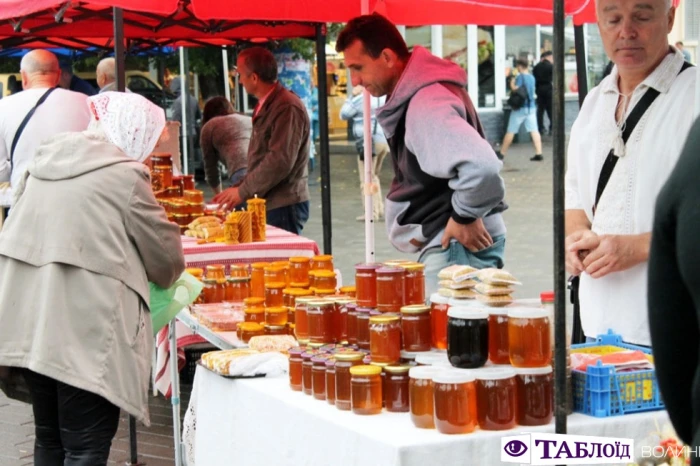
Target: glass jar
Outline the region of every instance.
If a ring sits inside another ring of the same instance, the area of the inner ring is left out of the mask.
[[[185,191],[188,190],[192,190],[195,188],[194,175],[189,174],[191,175],[183,175],[183,187]]]
[[[372,308],[376,307],[377,294],[376,275],[376,270],[381,268],[381,264],[373,263],[362,263],[355,266],[356,297],[358,306]]]
[[[377,304],[376,309],[381,312],[393,312],[398,313],[403,305],[404,295],[404,269],[395,267],[383,267],[376,270]]]
[[[326,400],[328,404],[335,405],[336,377],[336,371],[335,366],[336,362],[334,358],[332,359],[328,359],[325,364],[326,368],[326,381],[325,385],[326,389]]]
[[[482,367],[488,359],[488,315],[485,311],[477,308],[457,307],[451,307],[448,311],[447,338],[447,353],[451,364],[455,367],[464,369]]]
[[[343,286],[339,288],[339,292],[340,294],[351,298],[355,298],[356,296],[356,287],[354,286]]]
[[[187,202],[196,203],[204,203],[204,196],[203,191],[199,190],[191,189],[186,189],[183,193],[184,197]]]
[[[489,316],[489,359],[493,364],[500,365],[510,365],[508,329],[508,310],[501,308],[491,308],[488,310]]]
[[[262,325],[258,323],[254,322],[243,322],[238,324],[237,331],[239,338],[242,342],[247,344],[252,337],[256,336],[260,336],[264,335],[264,329]]]
[[[350,352],[346,353],[335,353],[335,381],[336,387],[335,404],[338,409],[343,410],[351,410],[351,376],[349,371],[351,367],[361,365],[365,354],[357,352]]]
[[[484,430],[505,430],[513,428],[516,424],[517,388],[515,371],[509,367],[481,369],[474,372],[476,377],[477,413],[479,427]]]
[[[273,282],[265,284],[265,307],[279,307],[284,306],[284,300],[283,291],[286,286],[284,282]]]
[[[331,333],[331,316],[335,311],[334,303],[324,300],[314,300],[307,303],[307,308],[308,333],[310,342],[315,343],[334,343]]]
[[[302,366],[303,360],[301,356],[304,350],[300,348],[292,348],[288,350],[289,358],[289,370],[290,386],[293,391],[302,391]]]
[[[264,311],[265,319],[268,325],[275,326],[286,326],[288,319],[288,313],[287,308],[282,306],[283,307],[266,307]]]
[[[225,272],[225,266],[220,264],[213,264],[206,267],[206,278],[211,279],[226,279]]]
[[[285,327],[286,331],[286,335],[288,335],[294,337],[295,335],[295,324],[291,322],[287,322],[286,326]]]
[[[477,424],[477,401],[475,377],[472,371],[460,370],[449,370],[433,376],[434,392],[434,418],[435,426],[440,433],[447,434],[463,434],[473,432]]]
[[[172,176],[172,187],[176,187],[177,189],[177,193],[176,197],[181,198],[179,197],[183,197],[184,187],[184,181],[182,176]]]
[[[290,286],[297,288],[309,287],[309,278],[308,274],[310,270],[310,258],[298,256],[299,257],[290,257],[289,264]]]
[[[349,344],[353,345],[357,344],[357,303],[351,302],[346,305],[346,338]]]
[[[347,334],[348,306],[355,303],[353,299],[345,296],[342,296],[334,298],[335,309],[333,329],[334,333],[333,334],[336,342],[347,341]]]
[[[431,429],[435,428],[434,419],[433,384],[432,378],[447,369],[438,367],[426,366],[413,367],[409,371],[409,404],[412,422],[416,427],[421,428]]]
[[[268,322],[264,327],[264,335],[272,336],[273,335],[287,335],[287,329],[286,324],[284,325],[270,325]]]
[[[266,285],[272,283],[284,283],[286,287],[286,270],[284,266],[278,265],[270,265],[264,268],[264,282]]]
[[[370,351],[371,357],[373,362],[382,363],[398,363],[400,359],[401,343],[401,325],[400,316],[396,315],[381,315],[369,317]]]
[[[225,287],[224,286],[225,280],[221,281],[221,280],[207,278],[203,280],[204,284],[203,293],[204,299],[204,303],[208,304],[219,303],[223,302],[224,298]]]
[[[369,318],[370,318],[371,313],[379,314],[372,309],[359,307],[356,309],[357,315],[357,346],[361,349],[370,350]]]
[[[326,400],[326,363],[332,356],[328,354],[318,354],[311,359],[312,363],[312,387],[313,397],[318,400]]]
[[[244,299],[249,297],[249,286],[250,280],[247,278],[229,277],[227,280],[227,284],[225,293],[225,297],[224,301],[233,302],[242,302]]]
[[[247,265],[238,264],[231,264],[229,267],[229,277],[236,278],[250,278]]]
[[[159,191],[166,190],[172,185],[173,169],[172,165],[158,164],[159,165],[154,165],[151,171],[152,185],[154,191]]]
[[[309,278],[309,289],[313,292],[315,292],[315,288],[316,272],[318,271],[310,270],[308,274]]]
[[[312,358],[321,353],[317,350],[311,349],[306,351],[301,355],[302,359],[302,390],[304,394],[309,395],[313,395],[313,365]]]
[[[516,368],[517,398],[517,424],[527,426],[545,425],[550,423],[553,415],[553,383],[552,370],[551,366],[535,368]]]
[[[423,305],[426,303],[425,294],[425,274],[424,276],[425,265],[421,263],[412,262],[407,264],[403,264],[399,266],[405,270],[404,277],[404,305]]]
[[[259,308],[264,311],[264,298],[254,297],[248,297],[250,298],[245,298],[243,301],[244,307],[244,311],[248,309]]]
[[[382,384],[380,375],[382,371],[380,367],[368,365],[361,365],[350,368],[351,380],[351,405],[353,413],[363,415],[379,414],[382,409]]]
[[[295,288],[289,288],[288,295],[288,302],[287,306],[291,308],[296,308],[296,299],[303,297],[313,296],[313,292],[307,289]]]
[[[384,397],[386,410],[390,412],[408,412],[410,408],[409,405],[409,366],[401,365],[389,365],[384,368],[385,379],[384,380]]]
[[[539,367],[551,364],[552,356],[552,351],[550,335],[550,324],[547,311],[542,309],[517,308],[508,310],[509,360],[514,367]]]
[[[265,274],[264,270],[269,264],[264,262],[260,262],[251,264],[251,276],[250,293],[252,297],[258,297],[265,298]]]
[[[264,307],[260,306],[261,307],[252,307],[244,308],[244,318],[245,322],[250,322],[263,323],[265,320],[265,316]]]
[[[311,297],[300,297],[295,300],[295,309],[294,313],[295,317],[295,335],[298,340],[308,340],[309,336],[308,329],[308,303],[311,301],[315,301],[315,299]]]
[[[431,320],[432,342],[432,347],[441,350],[447,350],[447,315],[449,298],[441,296],[437,293],[433,293],[430,298],[431,304]]]
[[[318,270],[315,275],[315,287],[317,290],[331,290],[335,293],[337,285],[336,275],[334,271],[322,270]]]
[[[333,255],[317,255],[312,258],[310,262],[310,270],[314,271],[325,270],[330,271],[334,271],[333,260]]]
[[[405,306],[401,308],[401,320],[403,343],[403,349],[412,352],[418,352],[429,351],[431,348],[431,322],[430,307],[423,304]]]

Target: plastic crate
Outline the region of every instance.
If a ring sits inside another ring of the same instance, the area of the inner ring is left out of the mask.
[[[646,370],[616,373],[614,366],[598,361],[595,365],[587,366],[586,371],[572,370],[574,397],[574,411],[597,417],[608,417],[646,411],[660,410],[665,408],[661,398],[654,370]],[[621,336],[609,331],[607,335],[599,335],[596,342],[576,345],[571,345],[571,352],[606,354],[613,352],[629,350],[639,350],[648,355],[649,360],[653,362],[653,358],[650,349],[622,342]]]
[[[202,343],[189,346],[185,348],[185,366],[180,371],[180,382],[184,384],[191,384],[193,381],[198,361],[200,360],[202,355],[208,352],[218,350],[217,347],[208,343]]]

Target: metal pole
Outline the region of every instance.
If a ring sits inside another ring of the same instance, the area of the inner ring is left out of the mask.
[[[182,114],[181,121],[181,139],[183,171],[184,175],[189,173],[189,157],[187,131],[187,113],[186,109],[187,93],[187,85],[184,47],[179,47],[180,71],[180,87],[181,109]]]
[[[555,384],[556,388],[555,405],[555,433],[563,434],[567,433],[567,427],[566,340],[566,279],[564,246],[565,236],[564,203],[565,136],[565,114],[564,35],[565,25],[564,0],[554,0],[553,39],[553,53],[554,57],[553,74],[553,192],[554,224],[554,278],[555,300]]]
[[[121,8],[113,7],[113,14],[114,38],[115,65],[116,67],[116,86],[118,91],[123,92],[125,91],[126,84],[125,71],[125,49],[123,23],[123,12]]]
[[[231,91],[229,83],[229,71],[228,52],[226,46],[222,46],[222,65],[223,69],[224,89],[224,94],[226,98],[229,103],[231,100]]]
[[[326,42],[325,24],[319,23],[316,26],[317,79],[318,83],[318,91],[320,138],[320,155],[322,199],[323,243],[324,254],[332,254],[331,196],[330,183],[329,133],[328,116],[326,66],[325,46]]]
[[[576,62],[578,87],[579,107],[581,107],[588,92],[587,69],[586,50],[585,33],[583,25],[575,25],[574,27]]]
[[[373,197],[371,185],[373,189],[373,179],[372,140],[373,136],[371,126],[371,97],[367,89],[363,89],[363,126],[364,148],[364,178],[365,182],[363,188],[365,204],[364,208],[365,218],[366,262],[371,263],[375,262],[375,238],[373,208]],[[381,196],[381,192],[374,194],[375,195]]]
[[[169,343],[169,362],[171,374],[171,401],[173,417],[173,430],[175,466],[182,466],[182,450],[180,424],[180,390],[178,366],[177,340],[176,333],[176,317],[170,321],[168,329]]]

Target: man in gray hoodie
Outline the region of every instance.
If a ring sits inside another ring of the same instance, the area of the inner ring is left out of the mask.
[[[386,104],[377,110],[377,118],[389,142],[395,174],[386,202],[386,223],[390,241],[401,252],[421,252],[420,261],[426,264],[426,282],[429,292],[436,291],[438,270],[452,264],[471,265],[478,268],[502,267],[506,229],[501,214],[507,207],[504,202],[504,182],[499,174],[502,164],[484,137],[483,129],[465,87],[467,80],[465,71],[455,64],[434,56],[424,48],[417,46],[410,52],[396,27],[382,15],[374,14],[353,18],[338,36],[336,50],[344,53],[345,64],[350,71],[353,86],[362,85],[375,97],[387,95]]]

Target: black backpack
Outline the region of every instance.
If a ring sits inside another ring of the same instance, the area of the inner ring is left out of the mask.
[[[507,102],[511,109],[517,110],[523,107],[529,99],[528,91],[525,86],[521,86],[510,92],[510,96]]]

